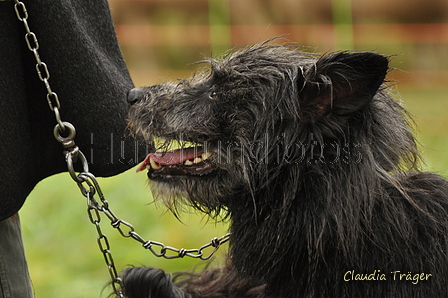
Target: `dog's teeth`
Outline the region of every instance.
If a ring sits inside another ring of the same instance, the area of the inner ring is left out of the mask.
[[[190,160],[186,160],[184,163],[184,165],[189,166],[193,165],[193,162]]]
[[[209,158],[212,154],[211,152],[206,152],[204,153],[203,153],[201,157],[202,157],[203,160],[205,160]]]
[[[152,169],[156,170],[160,168],[161,167],[160,164],[158,164],[151,156],[150,161],[150,165]]]
[[[200,157],[196,157],[195,159],[194,157],[193,163],[196,164],[202,162],[203,159]]]

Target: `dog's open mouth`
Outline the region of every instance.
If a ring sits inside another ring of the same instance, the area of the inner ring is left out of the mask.
[[[193,147],[189,148],[184,148],[166,151],[157,151],[148,155],[136,171],[138,172],[148,169],[148,177],[151,179],[166,179],[179,178],[187,176],[201,176],[209,174],[214,170],[214,167],[210,157],[213,155],[209,152],[206,152],[203,147]]]

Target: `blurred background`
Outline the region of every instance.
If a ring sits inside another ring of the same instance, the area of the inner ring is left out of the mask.
[[[448,1],[440,0],[208,0],[109,0],[120,44],[132,77],[137,86],[156,84],[166,80],[189,77],[200,65],[194,64],[206,56],[220,56],[228,50],[264,41],[275,36],[287,34],[275,42],[296,44],[301,50],[324,53],[336,50],[376,51],[391,56],[393,69],[389,76],[404,105],[414,116],[418,126],[417,133],[426,163],[425,168],[447,176],[448,166],[448,99]],[[29,197],[21,213],[25,245],[36,297],[105,297],[112,291],[105,287],[109,280],[109,274],[96,242],[96,231],[87,218],[84,198],[67,173],[43,180]],[[135,168],[114,178],[100,179],[102,188],[115,213],[121,218],[132,223],[145,239],[157,240],[179,248],[197,248],[216,236],[226,233],[226,223],[210,221],[193,211],[187,212],[178,220],[160,205],[153,203],[144,173],[135,174]],[[109,239],[118,271],[131,264],[159,267],[169,272],[188,269],[204,264],[192,259],[167,260],[155,258],[137,242],[123,238],[103,219],[103,230]],[[224,247],[212,262],[217,266],[223,264]]]

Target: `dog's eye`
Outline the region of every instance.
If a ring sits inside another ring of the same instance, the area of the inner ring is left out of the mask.
[[[214,100],[218,99],[218,93],[214,91],[213,91],[209,93],[209,98]]]

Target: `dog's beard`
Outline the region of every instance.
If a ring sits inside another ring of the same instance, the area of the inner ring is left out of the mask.
[[[227,199],[232,188],[230,185],[232,183],[226,178],[230,177],[224,173],[217,175],[215,173],[202,177],[187,177],[176,179],[150,180],[150,185],[154,200],[162,203],[172,212],[177,215],[186,211],[191,211],[190,207],[200,211],[213,217],[227,217]]]
[[[188,194],[183,184],[180,180],[168,182],[169,181],[150,180],[149,186],[150,185],[153,196],[155,202],[160,202],[164,204],[169,210],[175,214],[178,214],[184,212],[187,206],[191,204],[187,198]]]

